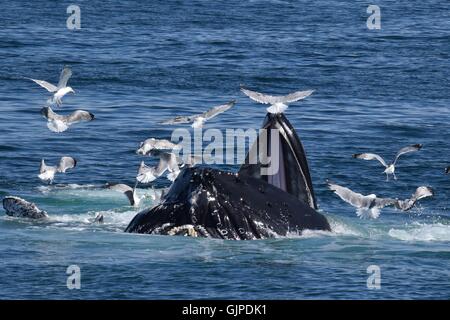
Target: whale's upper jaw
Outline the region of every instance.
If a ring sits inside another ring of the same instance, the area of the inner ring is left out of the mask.
[[[280,151],[278,155],[279,171],[273,175],[261,175],[261,169],[264,165],[258,162],[257,164],[249,164],[248,154],[245,161],[241,167],[239,173],[262,179],[275,186],[293,195],[307,204],[313,209],[317,209],[317,206],[310,173],[304,149],[302,144],[295,130],[287,119],[284,114],[272,114],[268,113],[264,121],[263,128],[268,130],[273,129],[278,129],[280,134],[278,136],[280,140]],[[271,135],[267,133],[267,148],[270,148],[270,139]],[[257,148],[259,137],[251,148]]]

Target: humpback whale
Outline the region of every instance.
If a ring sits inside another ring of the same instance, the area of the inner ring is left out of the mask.
[[[217,169],[202,167],[187,167],[183,169],[160,204],[152,208],[141,211],[134,217],[124,232],[149,234],[180,235],[240,240],[261,239],[287,235],[291,233],[300,234],[304,229],[330,231],[330,226],[326,218],[316,211],[317,205],[305,152],[301,142],[294,129],[284,115],[267,113],[262,127],[269,131],[274,129],[279,130],[279,153],[270,150],[272,136],[264,141],[271,156],[278,156],[279,170],[273,175],[262,175],[260,169],[265,166],[259,161],[255,164],[250,164],[249,155],[252,149],[257,147],[262,135],[257,138],[240,169],[237,173],[222,171]]]
[[[13,196],[5,196],[2,201],[5,212],[8,216],[20,218],[24,218],[36,220],[41,220],[49,218],[49,216],[47,212],[38,208],[35,204],[25,200],[19,197]],[[103,223],[104,218],[102,214],[97,214],[92,222],[97,223]]]
[[[8,196],[3,199],[3,206],[7,215],[15,217],[37,219],[48,218],[48,214],[44,211],[40,209],[33,203],[31,203],[21,198],[13,196]]]

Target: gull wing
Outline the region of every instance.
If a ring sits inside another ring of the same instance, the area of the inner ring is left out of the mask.
[[[400,156],[407,153],[418,151],[422,148],[423,145],[421,144],[414,144],[400,149],[395,158],[394,163],[395,164]]]
[[[106,186],[108,189],[120,192],[124,194],[128,199],[131,205],[134,205],[134,196],[133,198],[134,189],[129,186],[125,184],[116,184],[108,183]]]
[[[39,172],[41,174],[45,172],[47,170],[48,166],[46,166],[45,161],[43,158],[41,161]]]
[[[66,66],[63,69],[61,72],[59,81],[57,87],[57,89],[60,89],[66,87],[68,81],[72,75],[72,72],[70,68]]]
[[[386,206],[397,205],[398,201],[397,199],[387,198],[375,198],[374,206],[380,209],[386,207]]]
[[[202,117],[208,120],[218,115],[219,114],[224,112],[228,110],[234,106],[235,104],[235,100],[231,101],[226,104],[216,106],[201,114],[200,117]]]
[[[401,200],[400,199],[396,205],[397,208],[403,211],[407,211],[413,208],[416,202],[421,199],[434,196],[434,192],[430,187],[422,186],[416,189],[415,193],[413,193],[410,199]]]
[[[52,84],[48,82],[43,80],[39,80],[30,78],[26,78],[33,81],[38,84],[42,87],[46,89],[48,91],[52,93],[57,91],[58,89],[57,87]]]
[[[65,173],[67,169],[71,169],[75,167],[76,167],[77,162],[75,158],[65,156],[61,158],[60,161],[58,168],[58,172]]]
[[[162,153],[160,157],[160,164],[157,171],[160,172],[159,167],[163,168],[164,167],[171,172],[178,172],[180,171],[176,155],[173,153]]]
[[[88,121],[90,121],[94,119],[95,118],[93,114],[87,111],[81,110],[77,110],[70,114],[70,115],[65,117],[64,120],[69,123],[75,123],[83,120]]]
[[[41,112],[42,115],[49,120],[64,120],[65,117],[61,115],[55,113],[50,107],[46,106],[47,107],[43,107],[40,112]]]
[[[189,123],[193,121],[196,117],[196,116],[178,116],[177,117],[160,122],[162,124],[169,124],[167,125],[180,124]],[[198,116],[197,114],[197,118]]]
[[[366,197],[359,193],[354,192],[348,188],[340,186],[336,184],[331,183],[327,183],[330,190],[334,191],[334,193],[338,195],[341,199],[355,207],[360,208],[360,207],[364,207],[364,201]]]
[[[298,91],[282,96],[276,96],[268,95],[254,91],[248,90],[241,86],[241,91],[251,99],[257,102],[264,104],[270,104],[272,105],[277,103],[281,103],[285,104],[295,102],[303,99],[311,95],[315,90]]]
[[[352,157],[354,158],[366,160],[378,160],[384,167],[388,167],[388,166],[382,157],[376,154],[370,153],[362,153],[358,154],[354,154]]]

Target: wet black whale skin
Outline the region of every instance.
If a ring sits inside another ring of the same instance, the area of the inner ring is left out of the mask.
[[[207,233],[199,232],[199,236],[228,239],[256,239],[283,236],[290,232],[300,232],[305,229],[330,231],[330,227],[325,217],[294,196],[262,180],[245,175],[221,171],[209,168],[194,167],[184,169],[175,181],[165,198],[164,202],[151,209],[147,209],[137,214],[126,228],[125,232],[152,234],[159,228],[158,234],[166,234],[160,231],[164,224],[170,223],[174,226],[180,226],[188,224],[202,227]]]

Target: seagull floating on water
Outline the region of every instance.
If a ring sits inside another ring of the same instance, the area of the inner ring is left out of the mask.
[[[174,150],[182,148],[178,145],[166,139],[160,139],[150,138],[140,143],[140,146],[136,153],[142,155],[148,155],[153,150]]]
[[[72,75],[72,70],[68,67],[64,67],[61,72],[59,82],[56,86],[46,81],[29,78],[26,78],[33,81],[38,84],[49,92],[54,93],[53,97],[51,100],[52,103],[56,103],[60,107],[62,103],[62,98],[68,93],[76,93],[70,86],[66,86],[68,81]]]
[[[47,166],[44,159],[41,160],[40,168],[38,177],[43,181],[47,181],[51,184],[53,182],[55,174],[58,173],[64,173],[69,169],[76,167],[77,162],[75,158],[65,156],[61,158],[58,166]]]
[[[191,123],[193,128],[201,128],[207,120],[209,120],[217,115],[226,111],[233,107],[235,104],[234,100],[226,104],[222,105],[216,106],[203,113],[189,116],[178,116],[174,118],[161,122],[161,124],[167,124],[172,125],[176,124]]]
[[[445,168],[445,173],[448,174],[450,173],[450,166]]]
[[[241,86],[241,91],[251,99],[259,103],[264,104],[271,104],[266,110],[270,113],[275,114],[282,113],[288,108],[288,104],[304,99],[312,94],[315,90],[298,91],[282,96],[276,96],[268,95],[261,93],[249,90]]]
[[[69,126],[75,123],[82,121],[91,121],[95,118],[93,114],[87,111],[81,110],[77,110],[66,116],[57,114],[48,106],[41,109],[41,113],[47,120],[47,127],[53,132],[59,133],[68,130]]]
[[[357,208],[357,216],[361,218],[370,218],[375,219],[379,217],[381,209],[387,206],[393,206],[403,211],[408,211],[415,205],[416,201],[424,198],[433,196],[434,194],[431,188],[423,186],[417,188],[415,192],[410,199],[402,200],[387,198],[379,198],[374,194],[364,195],[354,192],[348,188],[332,183],[328,183],[329,189],[333,191],[343,200],[348,203]]]
[[[365,153],[353,154],[352,157],[354,158],[366,160],[377,160],[386,168],[383,173],[387,174],[386,175],[387,181],[389,181],[389,176],[391,173],[396,181],[398,179],[397,178],[395,174],[395,167],[398,159],[401,155],[412,152],[418,151],[422,148],[423,144],[415,144],[403,148],[399,150],[399,151],[395,157],[394,161],[388,165],[382,157],[376,154],[370,153]]]

